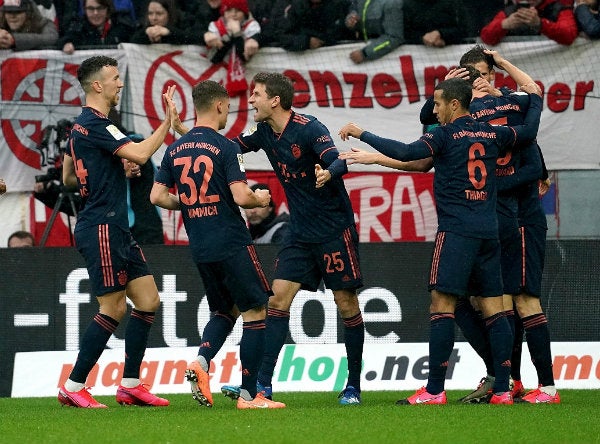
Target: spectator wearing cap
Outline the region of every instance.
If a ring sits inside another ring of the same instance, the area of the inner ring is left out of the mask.
[[[275,202],[271,199],[268,207],[260,208],[244,209],[250,233],[253,239],[254,243],[259,244],[273,243],[280,244],[289,230],[289,214],[285,212],[277,215]],[[254,191],[258,189],[270,190],[267,184],[262,183],[258,183],[249,187]]]
[[[32,0],[5,0],[1,8],[0,21],[0,49],[12,49],[16,51],[20,51],[49,48],[54,46],[58,38],[58,31],[56,25],[50,20],[43,17],[35,4]]]
[[[217,20],[210,23],[207,32],[203,35],[206,46],[211,50],[210,59],[212,63],[220,63],[225,62],[227,66],[227,80],[225,85],[230,96],[236,96],[245,92],[248,87],[245,77],[245,69],[244,65],[259,50],[259,44],[255,37],[260,34],[261,30],[259,23],[253,19],[249,11],[247,0],[221,0],[221,16]]]

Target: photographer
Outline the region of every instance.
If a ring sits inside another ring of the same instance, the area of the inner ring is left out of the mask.
[[[72,122],[66,119],[61,119],[54,125],[47,126],[44,130],[43,137],[37,149],[40,151],[42,158],[42,166],[49,166],[44,174],[35,176],[34,193],[34,197],[50,208],[54,209],[62,192],[69,193],[69,198],[62,200],[58,211],[62,212],[70,216],[76,216],[82,199],[76,189],[70,190],[66,189],[62,183],[62,166],[63,156],[66,149],[66,142],[69,136],[72,125]]]

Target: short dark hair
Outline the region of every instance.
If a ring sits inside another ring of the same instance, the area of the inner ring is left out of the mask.
[[[481,72],[472,65],[465,65],[460,67],[463,68],[467,70],[469,74],[468,82],[472,85],[475,81],[477,79],[481,77]]]
[[[117,67],[118,63],[116,59],[106,56],[93,56],[83,61],[77,71],[77,77],[80,84],[84,91],[87,91],[93,77],[99,73],[104,66],[112,66]]]
[[[443,81],[436,86],[434,90],[441,90],[443,99],[448,102],[455,99],[458,100],[462,107],[468,111],[472,97],[472,84],[461,78],[456,77]]]
[[[96,0],[97,3],[101,6],[105,7],[107,10],[107,15],[109,19],[115,12],[115,8],[114,4],[112,0]],[[84,10],[88,0],[83,0],[83,4]]]
[[[283,74],[274,72],[259,72],[254,76],[253,83],[260,83],[265,85],[266,92],[269,98],[279,96],[281,107],[285,110],[291,109],[294,95],[294,87],[292,81]]]
[[[226,88],[218,82],[211,80],[204,80],[194,86],[192,92],[192,96],[195,109],[200,111],[202,110],[206,110],[217,100],[229,98]]]
[[[476,45],[468,51],[464,53],[460,60],[459,64],[462,68],[467,65],[474,65],[481,62],[485,62],[488,66],[488,70],[492,70],[494,66],[494,60],[493,56],[484,52],[486,48],[481,45]]]
[[[22,231],[17,231],[11,234],[8,239],[7,244],[8,245],[10,245],[10,241],[14,238],[20,239],[22,240],[26,239],[30,239],[33,247],[34,245],[35,247],[35,239],[33,235],[29,232],[20,230]]]

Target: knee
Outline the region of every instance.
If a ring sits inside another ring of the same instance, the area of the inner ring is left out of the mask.
[[[543,312],[540,302],[539,298],[524,294],[522,294],[515,297],[515,305],[517,309],[518,315],[522,318],[538,314]]]

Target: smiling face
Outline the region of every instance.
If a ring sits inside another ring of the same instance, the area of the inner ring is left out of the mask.
[[[26,11],[16,11],[12,12],[8,11],[4,13],[6,22],[11,31],[19,31],[23,26],[27,18]]]
[[[108,19],[108,7],[101,5],[95,0],[87,0],[85,3],[85,13],[88,20],[92,25],[98,27],[103,26]]]
[[[152,26],[158,25],[159,26],[167,26],[169,19],[169,13],[160,3],[156,2],[150,2],[148,6],[147,16],[149,24]]]

